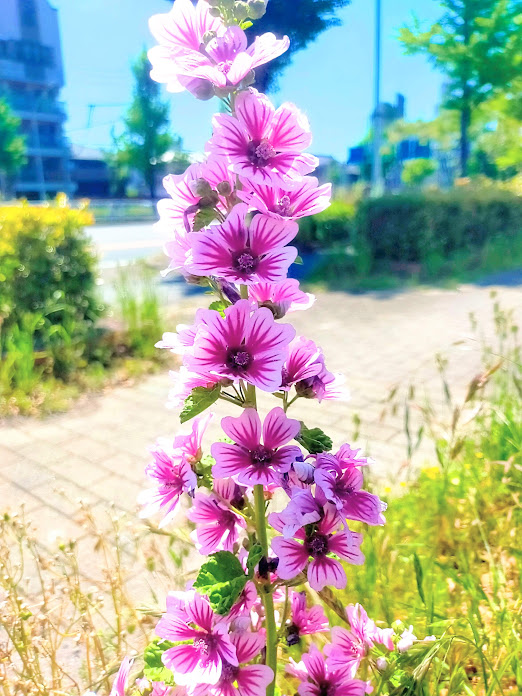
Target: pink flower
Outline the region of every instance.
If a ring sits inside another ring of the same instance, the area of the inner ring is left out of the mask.
[[[393,634],[392,629],[377,629],[374,621],[369,618],[365,610],[359,603],[354,606],[350,605],[346,610],[350,626],[349,630],[336,625],[332,630],[332,644],[325,649],[329,668],[352,677],[356,674],[361,662],[375,643],[380,643],[393,650],[393,643],[390,638]]]
[[[293,220],[319,213],[329,207],[331,196],[331,184],[319,185],[317,178],[311,176],[307,176],[293,188],[288,190],[273,186],[260,184],[253,181],[246,182],[246,190],[237,191],[237,195],[251,207],[261,213],[282,221]]]
[[[349,444],[343,444],[337,453],[333,454],[328,452],[319,453],[316,457],[316,466],[325,468],[338,467],[342,470],[349,469],[355,466],[366,466],[374,462],[369,458],[361,455],[362,449],[352,449]]]
[[[278,57],[288,49],[290,40],[286,36],[279,40],[273,33],[266,33],[256,39],[248,49],[246,33],[238,25],[224,28],[218,28],[216,36],[209,41],[201,52],[193,52],[187,53],[176,61],[176,69],[186,76],[203,79],[208,81],[218,88],[223,88],[236,85],[240,82],[249,74],[251,70]]]
[[[300,397],[317,399],[318,401],[345,398],[347,393],[339,386],[344,382],[344,377],[329,372],[326,368],[323,353],[312,340],[301,337],[297,337],[289,346],[286,360],[283,368],[281,389],[288,391],[295,385],[296,392]]]
[[[180,92],[187,89],[200,98],[210,98],[213,94],[213,90],[207,81],[198,77],[187,75],[181,60],[199,52],[205,36],[212,32],[216,32],[223,27],[221,19],[212,17],[209,12],[209,6],[205,0],[199,0],[195,8],[190,0],[176,0],[170,12],[152,16],[149,21],[149,29],[159,44],[148,51],[148,57],[152,65],[151,78],[159,83],[166,83],[168,92]]]
[[[291,592],[291,605],[292,609],[290,625],[286,629],[286,639],[289,646],[299,644],[301,635],[310,635],[319,632],[327,632],[329,625],[323,609],[320,605],[314,605],[308,610],[306,606],[306,592]]]
[[[238,664],[231,664],[223,662],[221,677],[215,685],[210,686],[198,684],[194,687],[193,696],[239,696],[265,696],[267,687],[274,679],[273,670],[268,666],[261,664],[244,665],[259,655],[266,642],[264,629],[254,633],[230,633],[230,640],[236,651]]]
[[[224,114],[216,114],[213,120],[214,134],[209,144],[209,148],[212,153],[229,159],[231,169],[246,181],[286,188],[290,188],[301,181],[304,175],[312,171],[317,165],[317,158],[301,152],[311,143],[311,133],[307,119],[293,104],[285,103],[276,110],[266,96],[252,89],[238,93],[235,104],[235,116]]]
[[[262,427],[260,418],[256,410],[251,408],[245,409],[239,418],[228,417],[222,418],[221,425],[226,435],[232,439],[235,444],[221,443],[214,443],[211,448],[211,452],[216,461],[212,471],[215,478],[234,477],[241,483],[252,486],[257,484],[270,485],[279,485],[279,473],[288,471],[292,462],[301,450],[296,446],[283,446],[297,436],[301,427],[299,421],[287,418],[282,408],[276,407],[268,413]]]
[[[285,279],[290,265],[297,257],[297,248],[284,246],[296,236],[299,227],[294,223],[283,223],[262,215],[256,215],[248,227],[245,221],[247,210],[246,204],[240,204],[235,206],[223,224],[199,233],[194,233],[191,237],[193,258],[190,269],[193,274],[203,276],[215,275],[233,282],[249,284],[261,281],[275,282]]]
[[[308,653],[302,654],[302,662],[287,670],[302,679],[298,689],[299,696],[343,696],[363,696],[368,691],[366,682],[348,677],[344,674],[332,670],[317,647],[312,644]]]
[[[272,542],[272,548],[279,558],[278,573],[279,577],[285,580],[291,580],[307,568],[308,581],[311,588],[319,591],[329,584],[341,590],[347,585],[347,578],[341,563],[327,554],[334,553],[343,560],[356,565],[364,563],[364,557],[359,548],[363,538],[360,534],[352,532],[343,525],[334,506],[328,505],[325,509],[323,519],[308,532],[301,528],[295,535],[296,539],[274,538]]]
[[[280,513],[270,513],[268,517],[269,524],[281,531],[285,538],[291,538],[297,533],[299,529],[320,520],[322,508],[318,503],[309,489],[295,488],[290,493],[291,499],[286,508]]]
[[[219,195],[216,190],[219,184],[225,182],[229,184],[232,192],[235,186],[235,178],[228,168],[228,162],[223,159],[210,158],[207,162],[191,164],[184,173],[180,175],[170,174],[163,179],[163,185],[169,197],[158,201],[157,207],[160,220],[156,225],[163,230],[169,231],[192,231],[193,219],[203,198],[195,192],[198,180],[204,179],[218,196],[216,207],[223,213],[227,213],[227,203],[226,196]]]
[[[156,483],[156,487],[142,492],[137,499],[145,507],[141,512],[141,517],[147,517],[161,510],[165,513],[159,526],[163,527],[170,521],[175,514],[180,498],[183,493],[193,494],[197,484],[197,479],[192,467],[200,461],[202,456],[202,439],[205,431],[212,417],[212,413],[206,416],[194,419],[190,433],[178,435],[170,442],[162,438],[155,447],[151,449],[153,460],[145,469],[145,474]]]
[[[131,666],[132,666],[133,660],[127,657],[126,656],[122,661],[119,669],[111,689],[110,696],[125,696],[125,690]]]
[[[185,366],[192,372],[201,376],[210,377],[217,375],[235,380],[243,379],[264,391],[273,392],[279,388],[281,381],[281,371],[287,346],[296,334],[292,326],[275,323],[272,313],[266,308],[254,309],[248,300],[240,300],[234,305],[226,309],[224,318],[218,312],[210,310],[200,310],[197,315],[198,326],[193,347],[184,356]]]
[[[286,279],[276,283],[260,282],[249,286],[249,297],[261,306],[268,307],[273,312],[275,319],[280,319],[287,313],[310,308],[315,301],[315,296],[311,294],[302,292],[299,288],[299,282],[294,279]]]
[[[417,639],[413,632],[413,626],[410,625],[408,629],[404,631],[401,635],[398,643],[397,644],[397,650],[401,653],[407,652],[414,644]]]
[[[186,604],[183,611],[168,611],[157,624],[156,632],[159,637],[175,642],[184,641],[185,643],[168,649],[163,654],[162,659],[165,666],[173,672],[176,684],[183,686],[192,686],[196,684],[216,685],[220,680],[228,665],[235,667],[239,665],[235,646],[232,642],[228,633],[228,625],[221,617],[214,614],[207,599],[195,592],[192,602]]]
[[[360,521],[370,525],[381,525],[385,523],[385,519],[382,513],[386,508],[385,504],[375,495],[361,489],[363,485],[363,475],[359,469],[354,466],[348,467],[343,470],[339,465],[327,466],[323,465],[316,466],[314,478],[317,485],[317,498],[324,505],[327,501],[333,503],[342,515],[349,520]]]
[[[245,586],[236,602],[232,607],[227,617],[235,628],[238,619],[245,617],[248,617],[248,624],[250,624],[250,613],[253,607],[258,603],[259,599],[254,582],[248,581]]]
[[[194,500],[193,506],[187,513],[187,517],[196,524],[196,538],[199,552],[204,555],[209,555],[219,550],[232,551],[234,546],[238,539],[240,531],[246,527],[246,522],[242,517],[233,512],[231,507],[235,502],[239,505],[244,504],[243,491],[232,479],[214,480],[213,493],[206,495],[202,493],[197,493]]]
[[[197,479],[190,464],[186,459],[176,462],[160,446],[151,450],[153,460],[145,469],[146,475],[158,484],[155,488],[142,491],[138,497],[138,502],[145,507],[140,512],[140,517],[149,517],[161,510],[165,513],[158,527],[164,527],[175,515],[181,495],[186,492],[192,495],[197,485]]]

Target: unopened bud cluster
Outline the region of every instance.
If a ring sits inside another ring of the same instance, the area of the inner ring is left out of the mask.
[[[266,12],[266,0],[207,0],[210,7],[210,14],[215,17],[221,17],[227,24],[240,24],[249,19],[255,20],[261,18]]]

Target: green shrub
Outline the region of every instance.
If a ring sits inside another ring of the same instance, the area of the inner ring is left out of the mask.
[[[95,288],[96,274],[96,257],[84,232],[84,225],[91,223],[91,216],[84,210],[72,210],[58,200],[56,205],[41,207],[32,207],[26,204],[0,207],[0,318],[6,326],[17,324],[27,314],[37,314],[45,316],[51,324],[62,324],[67,316],[79,321],[93,321],[100,316],[102,309],[96,298]]]
[[[474,247],[480,250],[488,241],[500,238],[513,239],[522,231],[522,199],[507,192],[492,189],[476,190],[463,190],[447,192],[417,193],[390,195],[362,201],[358,209],[355,221],[358,239],[365,240],[374,260],[386,260],[418,263],[430,258],[430,264],[434,265],[453,252]]]
[[[299,234],[296,240],[301,249],[327,248],[338,244],[348,245],[351,241],[353,234],[353,224],[355,213],[355,208],[353,204],[342,201],[334,201],[328,209],[316,215],[299,220]]]

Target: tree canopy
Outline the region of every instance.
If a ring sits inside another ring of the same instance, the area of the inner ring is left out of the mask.
[[[5,194],[8,180],[16,174],[26,162],[26,149],[25,140],[20,131],[20,119],[14,115],[8,103],[4,100],[0,98],[0,194]]]
[[[443,101],[443,107],[457,110],[460,114],[460,149],[461,175],[466,176],[469,153],[468,131],[470,127],[472,114],[477,107],[500,92],[512,94],[514,99],[519,98],[515,86],[519,85],[522,49],[522,0],[439,0],[444,11],[439,21],[425,30],[417,18],[411,26],[403,26],[400,32],[400,38],[408,53],[427,55],[433,65],[446,76]]]
[[[141,52],[132,67],[135,82],[132,102],[123,119],[123,133],[115,138],[116,151],[110,160],[119,169],[133,168],[141,172],[149,189],[151,197],[155,197],[155,172],[157,164],[161,162],[163,156],[171,149],[181,149],[181,139],[177,136],[172,136],[168,131],[170,124],[168,103],[161,100],[161,86],[150,79],[150,65],[145,51]]]

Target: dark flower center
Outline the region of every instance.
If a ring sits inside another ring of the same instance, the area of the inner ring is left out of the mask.
[[[274,148],[268,140],[264,139],[260,141],[250,141],[248,148],[248,154],[250,162],[256,166],[261,167],[267,165],[271,159],[275,156],[276,152]]]
[[[275,212],[283,216],[287,217],[291,216],[293,212],[290,197],[287,195],[283,195],[276,205],[275,208]]]
[[[253,255],[249,249],[246,249],[237,253],[235,256],[233,263],[234,268],[240,272],[246,274],[250,274],[254,272],[257,267],[258,263],[258,258]]]
[[[239,671],[239,667],[233,665],[223,660],[222,666],[222,670],[220,679],[220,683],[226,683],[226,682],[230,683],[234,681]]]
[[[250,455],[252,463],[257,466],[262,466],[269,465],[271,462],[273,454],[273,451],[261,445],[250,452]]]
[[[307,539],[306,544],[306,548],[310,555],[314,558],[325,556],[328,552],[328,537],[319,533],[315,533]]]
[[[336,690],[334,685],[328,680],[319,683],[319,696],[334,696]]]
[[[232,348],[227,351],[226,364],[229,369],[239,372],[245,371],[248,368],[252,361],[252,357],[250,353],[243,348],[236,349]]]
[[[270,574],[276,572],[279,564],[279,558],[266,558],[264,555],[260,560],[258,566],[258,573],[259,577],[267,580]]]

